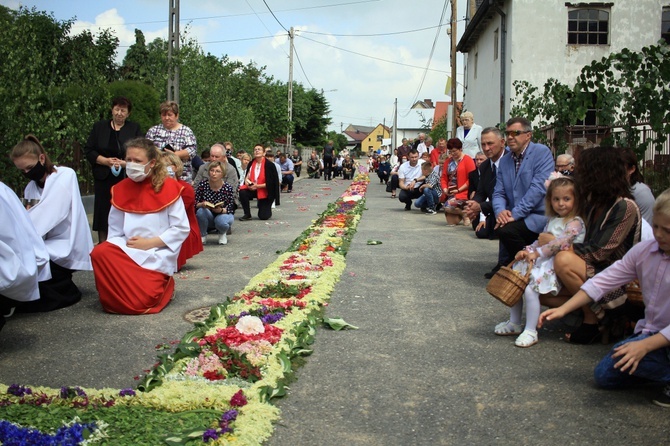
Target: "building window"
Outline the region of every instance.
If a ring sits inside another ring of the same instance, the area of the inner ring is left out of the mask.
[[[670,7],[664,7],[663,9],[662,16],[661,39],[665,40],[666,43],[670,44]]]
[[[568,12],[568,44],[575,45],[604,45],[608,44],[609,28],[609,12],[604,10],[596,9],[576,9]]]
[[[591,93],[591,104],[586,113],[584,120],[578,120],[575,126],[597,126],[598,124],[597,117],[597,113],[598,109],[596,107],[597,100],[597,96],[595,93]]]
[[[498,59],[499,37],[499,33],[497,28],[494,32],[493,51],[494,49],[494,60],[496,60]]]

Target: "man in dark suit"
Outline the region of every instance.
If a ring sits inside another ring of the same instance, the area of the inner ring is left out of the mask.
[[[496,173],[500,160],[506,152],[505,147],[505,140],[500,130],[495,127],[486,127],[481,134],[481,139],[482,149],[488,160],[482,163],[479,168],[480,172],[479,182],[477,190],[472,200],[467,201],[465,209],[469,218],[473,220],[482,213],[486,218],[485,222],[480,222],[476,234],[477,238],[487,238],[492,240],[498,237],[494,231],[496,222],[492,203],[494,190],[496,183]],[[500,259],[504,260],[508,257],[503,245],[501,243],[498,262],[491,272],[488,272],[484,275],[489,279],[499,268]]]
[[[492,202],[496,218],[496,231],[509,256],[505,263],[510,261],[516,253],[536,240],[546,224],[547,220],[544,203],[546,192],[545,182],[554,170],[554,159],[548,146],[532,142],[532,125],[526,118],[516,117],[507,121],[505,134],[510,153],[501,158],[497,171],[497,179]]]

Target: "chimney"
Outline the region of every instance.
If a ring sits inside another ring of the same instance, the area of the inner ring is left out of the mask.
[[[433,104],[432,99],[424,99],[424,101],[423,102],[427,104],[430,108],[435,108]]]

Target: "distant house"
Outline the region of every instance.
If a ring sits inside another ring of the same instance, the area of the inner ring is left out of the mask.
[[[375,151],[380,148],[382,144],[384,139],[390,138],[391,134],[391,130],[389,127],[379,124],[369,133],[368,133],[362,142],[361,153],[370,153],[371,151]]]
[[[662,38],[670,43],[670,3],[666,0],[624,0],[567,2],[563,0],[525,1],[499,0],[477,1],[474,15],[467,14],[468,24],[457,46],[459,52],[466,53],[465,80],[465,109],[474,113],[477,123],[485,127],[495,125],[508,119],[514,95],[513,82],[523,80],[541,88],[550,77],[572,86],[583,66],[624,48],[636,51],[643,47],[655,44]],[[584,125],[595,125],[597,122],[584,122]]]
[[[350,152],[359,152],[362,150],[364,139],[376,128],[371,126],[361,126],[350,124],[347,128],[342,131],[342,133],[347,139],[347,144],[346,149]]]

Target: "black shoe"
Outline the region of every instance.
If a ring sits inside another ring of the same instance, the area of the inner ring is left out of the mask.
[[[435,210],[436,212],[441,210],[443,207],[444,206],[440,203],[438,203],[435,208]]]
[[[487,279],[491,279],[495,274],[501,267],[503,265],[497,264],[491,271],[484,274],[484,277]]]
[[[421,212],[423,213],[427,213],[428,211],[427,207],[421,207]]]
[[[411,211],[411,205],[406,205],[404,209],[406,211]]]
[[[666,385],[659,395],[652,400],[653,403],[661,407],[668,408],[670,408],[670,385]]]
[[[244,215],[238,219],[241,221],[248,221],[252,220],[252,217],[247,215]]]

